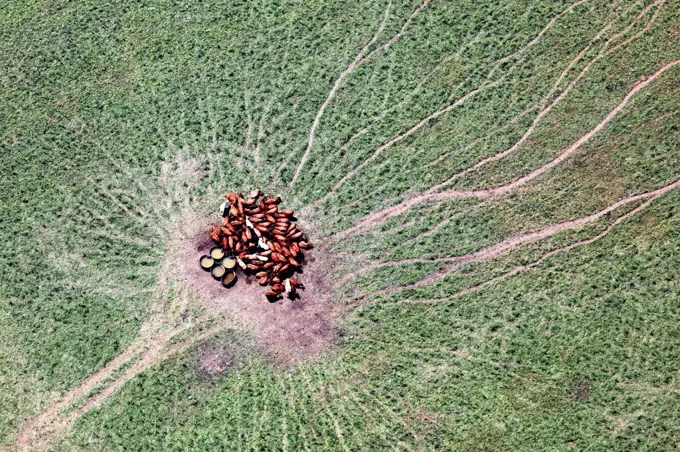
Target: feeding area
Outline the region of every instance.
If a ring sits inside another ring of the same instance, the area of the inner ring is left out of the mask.
[[[220,207],[220,214],[223,218],[220,224],[211,226],[209,236],[215,245],[208,254],[201,257],[199,262],[202,269],[208,272],[226,288],[232,288],[238,281],[237,271],[241,271],[248,275],[254,275],[261,286],[269,286],[264,295],[271,303],[280,300],[285,293],[291,300],[299,297],[298,291],[305,287],[294,275],[301,272],[304,264],[304,251],[313,247],[297,224],[293,210],[279,210],[280,196],[267,196],[259,189],[251,192],[248,200],[240,193],[227,193]]]

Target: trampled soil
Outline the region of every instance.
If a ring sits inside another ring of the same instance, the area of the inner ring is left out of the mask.
[[[339,310],[331,302],[331,285],[328,279],[332,261],[324,251],[315,249],[306,252],[303,273],[296,276],[305,286],[298,299],[291,300],[287,297],[272,303],[264,295],[268,288],[258,284],[253,276],[248,276],[239,270],[237,283],[230,289],[226,289],[207,272],[201,269],[198,263],[201,256],[207,253],[214,245],[208,236],[208,224],[203,232],[186,241],[186,248],[180,251],[176,276],[172,275],[178,282],[182,283],[201,305],[211,312],[223,312],[226,316],[235,320],[236,326],[242,326],[252,333],[265,351],[268,359],[286,365],[292,365],[318,354],[333,343],[333,324],[339,317]]]

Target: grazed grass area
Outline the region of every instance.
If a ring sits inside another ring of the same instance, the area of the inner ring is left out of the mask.
[[[523,448],[670,449],[678,445],[680,258],[679,188],[654,191],[680,180],[680,50],[678,2],[661,0],[328,2],[324,1],[190,2],[163,0],[136,3],[50,0],[12,3],[0,6],[0,168],[0,353],[0,442],[6,446],[72,449],[302,449],[421,448],[492,449]],[[332,259],[342,258],[332,297],[346,313],[335,327],[334,349],[287,370],[269,362],[250,334],[206,310],[175,272],[183,243],[198,232],[225,190],[248,190],[255,187],[281,193]]]

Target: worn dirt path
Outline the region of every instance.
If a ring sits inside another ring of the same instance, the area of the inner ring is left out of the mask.
[[[438,272],[430,275],[410,285],[398,286],[375,292],[373,294],[389,293],[430,284],[444,278],[452,272],[464,265],[488,260],[505,254],[520,246],[553,236],[561,232],[579,227],[596,221],[606,215],[625,205],[643,200],[648,202],[633,210],[628,216],[624,215],[620,221],[613,223],[616,224],[631,215],[638,212],[649,205],[648,203],[671,190],[680,187],[680,179],[653,191],[627,197],[620,200],[600,211],[584,217],[560,223],[526,234],[510,238],[479,251],[456,257],[429,260],[421,259],[412,259],[390,262],[364,267],[363,271],[387,266],[400,265],[419,262],[449,262]]]
[[[504,185],[488,189],[472,190],[458,190],[452,189],[434,193],[425,192],[405,200],[396,205],[368,215],[361,219],[352,226],[326,238],[332,241],[351,236],[381,224],[387,219],[404,213],[414,206],[428,202],[439,202],[464,198],[489,198],[498,197],[512,192],[518,188],[532,181],[556,167],[572,155],[583,145],[605,128],[622,110],[636,94],[680,63],[680,58],[665,65],[635,85],[621,101],[597,125],[569,146],[561,151],[556,158],[537,168],[526,175]]]
[[[591,244],[607,236],[616,226],[646,209],[652,202],[662,195],[658,194],[651,197],[639,206],[618,218],[602,232],[593,237],[558,248],[547,253],[537,260],[529,264],[517,266],[498,276],[471,287],[459,291],[445,298],[431,299],[404,299],[396,301],[395,303],[435,303],[449,301],[461,296],[478,291],[502,281],[523,271],[534,268],[541,264],[553,256],[566,252],[575,248]]]
[[[39,413],[23,423],[10,450],[22,451],[27,450],[46,450],[57,435],[67,431],[77,418],[76,413],[81,414],[90,409],[85,407],[94,400],[100,402],[126,381],[151,365],[141,368],[145,363],[149,363],[151,357],[164,355],[163,350],[170,339],[180,333],[208,319],[209,315],[204,315],[191,322],[172,329],[163,330],[153,337],[146,339],[142,336],[101,369],[70,390],[50,404]],[[100,391],[85,400],[84,398],[127,364],[138,359],[130,368],[112,382],[105,385]],[[177,351],[175,346],[168,350],[165,354],[172,350]],[[142,369],[134,374],[133,369]],[[72,406],[79,402],[80,406]],[[65,413],[70,408],[70,413]]]
[[[375,43],[381,34],[388,18],[391,2],[389,3],[383,15],[383,19],[372,39],[364,46],[354,59],[340,75],[329,92],[325,100],[322,104],[317,112],[309,133],[307,146],[300,161],[297,166],[289,186],[292,187],[298,179],[303,167],[307,161],[315,139],[316,130],[326,109],[333,99],[346,77],[353,72],[356,68],[370,59],[375,55],[393,45],[405,33],[411,22],[432,0],[424,0],[412,13],[402,26],[398,33],[385,43],[368,53],[369,48]]]

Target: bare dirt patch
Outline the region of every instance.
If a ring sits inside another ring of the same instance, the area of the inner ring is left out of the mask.
[[[197,264],[200,258],[214,245],[207,235],[208,224],[204,231],[189,239],[178,253],[173,279],[182,284],[191,296],[209,311],[224,313],[252,333],[262,346],[268,359],[286,365],[292,365],[316,355],[333,344],[333,324],[339,317],[340,311],[331,301],[331,286],[328,276],[331,272],[331,259],[327,252],[317,249],[307,252],[303,272],[299,278],[306,286],[297,300],[284,299],[270,304],[264,296],[265,288],[257,284],[254,277],[239,271],[237,284],[232,289],[225,289]]]

